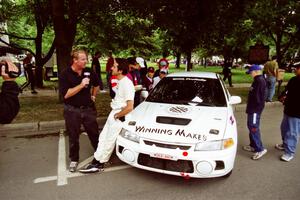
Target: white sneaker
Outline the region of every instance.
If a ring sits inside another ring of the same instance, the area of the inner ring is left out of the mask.
[[[75,161],[71,161],[69,167],[69,171],[71,172],[75,172],[77,168],[78,164],[79,163]]]
[[[283,144],[275,144],[275,148],[279,150],[284,150],[284,148]]]
[[[255,152],[255,149],[249,145],[245,145],[244,147],[243,145],[243,150],[250,152]]]
[[[259,159],[267,153],[267,149],[265,149],[262,151],[254,153],[254,155],[252,157],[253,160],[258,160]]]
[[[293,155],[290,155],[285,153],[285,154],[282,155],[280,159],[283,161],[289,162],[290,161],[294,158]]]
[[[107,93],[107,91],[105,90],[100,90],[100,93]]]

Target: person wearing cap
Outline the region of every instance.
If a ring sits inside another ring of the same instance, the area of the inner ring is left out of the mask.
[[[275,93],[276,79],[278,72],[278,64],[276,60],[276,56],[273,56],[271,61],[266,62],[266,64],[264,66],[264,71],[263,69],[265,76],[267,85],[266,92],[266,102],[272,102],[273,97]]]
[[[147,75],[144,77],[142,83],[143,81],[143,88],[144,86],[149,93],[150,89],[151,91],[153,87],[153,76],[155,71],[154,67],[149,67],[147,71],[148,71]]]
[[[165,77],[166,77],[167,73],[167,70],[165,69],[161,69],[159,72],[159,76],[153,78],[153,89],[159,82],[159,81]]]
[[[163,54],[163,58],[162,58],[158,61],[158,65],[159,69],[155,71],[154,76],[155,77],[159,76],[161,68],[162,69],[164,69],[168,74],[169,67],[169,63],[167,59],[166,60],[167,54],[165,51]]]
[[[139,66],[140,70],[139,69],[142,80],[144,79],[148,71],[147,70],[147,65],[145,60],[141,57],[136,57],[136,61]]]
[[[247,124],[249,131],[250,145],[243,146],[243,149],[247,151],[254,152],[251,158],[254,160],[257,160],[267,153],[267,149],[264,148],[261,140],[260,125],[260,117],[265,105],[265,97],[266,83],[261,71],[261,65],[252,65],[246,73],[251,75],[254,80],[250,88],[246,110],[247,116]]]
[[[288,82],[286,89],[283,93],[280,100],[284,103],[284,109],[283,118],[281,124],[281,130],[282,144],[276,144],[274,148],[284,151],[283,155],[279,158],[283,161],[288,162],[293,159],[295,154],[297,145],[299,141],[300,135],[300,105],[299,107],[300,97],[299,93],[300,87],[300,61],[299,63],[294,64],[295,68],[295,72],[296,76],[292,77]]]

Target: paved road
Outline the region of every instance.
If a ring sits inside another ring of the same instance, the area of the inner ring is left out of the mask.
[[[92,199],[110,200],[131,199],[203,199],[207,200],[222,199],[236,199],[273,200],[282,199],[286,200],[299,199],[300,193],[300,152],[299,148],[295,159],[289,163],[279,161],[280,152],[274,149],[274,144],[280,141],[279,126],[282,115],[282,107],[271,107],[266,109],[262,117],[262,127],[263,139],[265,146],[268,150],[268,154],[259,161],[250,160],[250,153],[241,150],[241,146],[248,143],[248,137],[246,127],[246,115],[242,112],[237,112],[239,136],[239,148],[234,170],[230,178],[200,179],[192,179],[186,180],[182,178],[149,172],[125,166],[119,167],[111,167],[102,174],[97,174],[80,176],[76,174],[71,175],[63,170],[65,163],[57,160],[64,160],[66,155],[62,146],[64,137],[57,135],[50,135],[41,138],[37,137],[25,138],[0,137],[0,199],[7,200],[38,200],[42,199],[47,200],[59,199],[63,200]],[[93,153],[86,136],[82,135],[81,140],[82,146],[80,155],[83,161]]]

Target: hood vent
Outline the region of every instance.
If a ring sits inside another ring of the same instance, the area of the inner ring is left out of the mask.
[[[170,108],[169,107],[169,111],[173,113],[179,114],[188,112],[189,111],[188,108],[181,106],[174,106]]]
[[[159,123],[167,124],[176,125],[188,125],[191,121],[191,119],[181,118],[169,117],[165,117],[159,116],[156,118],[156,122]]]

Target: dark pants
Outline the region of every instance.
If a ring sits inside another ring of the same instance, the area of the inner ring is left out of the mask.
[[[20,88],[21,88],[21,90],[25,89],[30,83],[31,86],[31,90],[34,91],[35,87],[35,77],[33,71],[33,69],[31,68],[26,68],[25,70],[26,82],[23,84],[22,84]]]
[[[226,80],[228,77],[228,82],[231,87],[232,85],[232,74],[230,73],[224,73],[223,81],[227,81]]]
[[[66,128],[69,135],[69,157],[71,161],[79,161],[79,137],[81,132],[80,129],[82,123],[84,127],[87,133],[91,143],[95,151],[97,149],[99,134],[98,125],[96,119],[97,113],[95,108],[76,108],[72,106],[64,104],[64,115]]]
[[[256,153],[264,150],[264,148],[261,140],[260,125],[260,118],[261,114],[257,113],[247,114],[247,124],[249,131],[250,146],[254,148]]]

